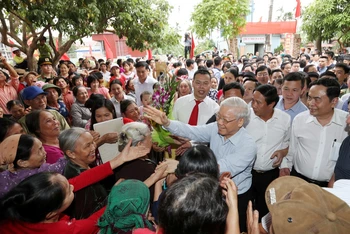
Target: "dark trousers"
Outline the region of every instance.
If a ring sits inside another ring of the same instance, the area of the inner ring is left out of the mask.
[[[316,184],[317,185],[321,187],[328,187],[328,182],[326,181],[321,181],[313,180],[307,177],[296,171],[294,167],[293,167],[291,172],[290,174],[291,176],[295,176],[300,178],[310,183]]]
[[[274,180],[279,177],[279,168],[275,168],[275,169],[268,171],[263,172],[259,171],[252,170],[252,189],[251,187],[253,200],[254,209],[258,210],[259,212],[259,221],[260,223],[262,217],[266,215],[269,212],[265,201],[265,192],[269,184]]]
[[[251,189],[248,190],[248,191],[242,194],[238,195],[238,207],[239,219],[240,231],[243,232],[247,232],[246,219],[246,212],[249,200],[251,200]]]
[[[189,54],[191,50],[191,46],[185,46],[185,52],[184,50],[185,54],[185,58],[187,59],[187,54]]]

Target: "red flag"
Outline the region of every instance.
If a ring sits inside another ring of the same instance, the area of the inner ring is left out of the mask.
[[[113,53],[111,49],[110,45],[106,37],[104,35],[103,37],[104,41],[104,45],[105,49],[106,59],[110,59],[114,58]]]
[[[61,56],[60,60],[70,60],[69,56],[65,53]],[[59,49],[59,43],[57,38],[56,40],[56,51],[60,50]]]
[[[148,49],[147,52],[147,58],[148,60],[152,59],[153,56],[152,53],[151,49]]]
[[[194,56],[194,51],[195,47],[194,38],[192,34],[191,43],[190,58],[192,59]]]
[[[295,18],[296,18],[300,17],[301,13],[301,0],[296,0],[297,4],[295,14]]]

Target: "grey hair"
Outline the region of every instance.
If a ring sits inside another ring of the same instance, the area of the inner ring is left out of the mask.
[[[149,128],[146,124],[139,122],[132,122],[125,125],[121,128],[121,133],[119,134],[119,138],[118,142],[119,144],[118,148],[120,153],[123,149],[124,149],[130,139],[132,139],[132,146],[136,146],[137,144],[145,139],[145,137],[151,133]]]
[[[64,153],[66,156],[66,151],[74,151],[76,146],[76,142],[83,133],[88,132],[86,129],[75,127],[68,129],[61,132],[58,138],[59,140],[59,146],[60,148]]]
[[[238,97],[229,97],[231,98],[223,99],[225,100],[221,102],[220,106],[226,106],[230,107],[235,110],[235,114],[236,118],[243,118],[244,122],[244,126],[245,126],[249,123],[250,117],[250,110],[251,112],[249,105],[242,99]]]

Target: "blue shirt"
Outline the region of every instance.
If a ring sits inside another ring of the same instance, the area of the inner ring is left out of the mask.
[[[255,160],[257,152],[257,147],[255,141],[243,127],[235,134],[225,141],[224,137],[218,134],[218,127],[216,122],[207,125],[197,126],[193,126],[177,121],[171,120],[169,125],[166,129],[170,131],[173,134],[183,137],[185,137],[198,142],[210,142],[210,147],[213,151],[220,167],[220,173],[229,171],[233,177],[233,180],[238,188],[238,194],[242,194],[250,189],[252,182],[252,175],[251,173],[253,164]]]
[[[66,107],[66,106],[63,101],[59,100],[58,99],[59,109],[52,107],[51,107],[47,105],[47,108],[46,109],[56,110],[57,111],[66,119],[68,119],[69,115],[69,113]]]
[[[300,113],[305,111],[309,109],[302,103],[300,99],[299,100],[296,104],[289,109],[286,110],[284,107],[284,100],[282,96],[281,96],[278,103],[276,104],[275,108],[279,109],[285,112],[290,115],[291,119],[291,124],[293,121],[294,117]]]

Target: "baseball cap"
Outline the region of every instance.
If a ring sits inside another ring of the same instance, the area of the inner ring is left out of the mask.
[[[31,100],[37,97],[38,95],[43,94],[47,95],[47,92],[44,92],[40,87],[36,86],[29,86],[24,89],[22,94],[23,100]]]
[[[265,194],[266,203],[272,217],[272,225],[275,233],[293,234],[298,233],[311,233],[326,234],[333,233],[342,234],[349,233],[350,227],[350,207],[342,200],[318,186],[313,184],[310,184],[299,178],[291,176],[283,176],[273,181],[268,187]]]

